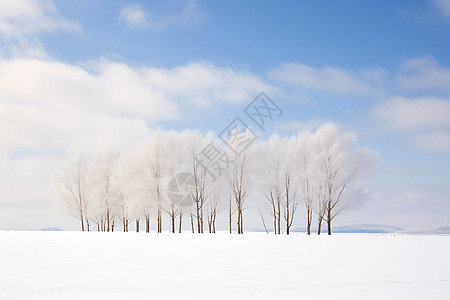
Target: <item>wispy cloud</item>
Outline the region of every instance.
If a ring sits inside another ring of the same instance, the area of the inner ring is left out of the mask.
[[[440,128],[444,126],[450,126],[450,100],[436,97],[425,97],[408,99],[403,97],[396,97],[387,99],[381,103],[376,105],[372,109],[372,114],[381,120],[392,128],[396,130],[404,131],[420,129]]]
[[[386,100],[372,108],[371,114],[381,122],[385,126],[394,131],[402,132],[404,137],[408,138],[410,142],[415,148],[429,152],[450,153],[450,99],[431,97],[412,98],[397,97]]]
[[[0,1],[0,36],[7,39],[14,38],[20,38],[42,32],[46,32],[58,30],[79,30],[79,25],[76,23],[68,20],[59,13],[53,1],[49,0],[35,1],[37,0],[17,0],[13,1]]]
[[[315,68],[299,63],[284,63],[278,68],[270,72],[271,78],[302,89],[313,90],[328,93],[334,93],[342,95],[363,95],[379,93],[381,88],[387,79],[387,72],[381,69],[357,71],[350,71],[334,67]]]
[[[133,27],[137,27],[146,28],[150,26],[147,19],[147,15],[144,9],[139,5],[135,4],[130,6],[125,7],[120,11],[119,18],[125,21],[129,26]]]
[[[11,57],[20,57],[49,58],[38,37],[42,33],[54,32],[59,30],[76,32],[81,30],[79,24],[67,19],[59,13],[53,1],[49,0],[35,1],[37,0],[17,0],[13,1],[0,1],[0,41],[4,39],[5,43],[0,48],[0,55]]]
[[[196,1],[192,0],[188,0],[183,7],[173,11],[161,10],[162,9],[145,10],[140,4],[135,4],[123,7],[119,14],[119,19],[123,20],[128,26],[135,27],[146,29],[160,29],[173,26],[180,27],[196,27],[203,23],[207,18],[207,14],[200,7]]]
[[[421,57],[405,60],[401,66],[399,73],[397,76],[397,80],[401,88],[408,90],[423,90],[437,92],[443,91],[446,92],[450,92],[450,70],[442,67],[438,63],[432,56],[424,56],[426,57]]]

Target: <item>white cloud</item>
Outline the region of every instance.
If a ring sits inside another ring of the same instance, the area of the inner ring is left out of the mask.
[[[400,69],[399,75],[396,77],[401,88],[408,90],[423,90],[437,92],[441,91],[450,92],[450,70],[440,66],[434,58],[430,56],[424,56],[426,57],[421,57],[405,60]]]
[[[142,8],[140,5],[133,5],[125,7],[120,11],[119,18],[124,20],[127,24],[133,27],[140,27],[145,28],[149,26],[146,13]]]
[[[372,108],[372,114],[386,124],[392,128],[398,130],[436,129],[444,126],[450,126],[450,100],[436,97],[426,97],[409,99],[402,97],[395,97],[386,100]]]
[[[399,96],[388,98],[372,106],[370,114],[381,122],[382,126],[401,134],[401,140],[406,140],[409,144],[420,150],[433,153],[450,153],[450,147],[449,143],[450,137],[450,100],[449,96],[450,88],[450,70],[439,65],[437,61],[431,56],[425,56],[404,60],[395,76],[397,92],[401,94],[418,95],[426,93],[426,96]]]
[[[261,91],[270,89],[262,80],[250,73],[224,68],[220,68],[208,63],[192,63],[172,69],[146,68],[132,68],[125,64],[102,60],[90,64],[91,73],[81,67],[62,63],[28,59],[0,61],[0,89],[1,101],[0,112],[2,125],[0,129],[0,137],[4,146],[39,150],[60,145],[97,145],[103,141],[111,143],[115,139],[129,141],[130,136],[146,134],[146,123],[153,124],[159,121],[176,120],[189,111],[202,110],[216,103],[239,103],[251,99]]]
[[[371,114],[381,122],[385,126],[396,131],[403,132],[404,136],[409,139],[411,144],[418,149],[429,152],[442,153],[450,153],[450,100],[436,97],[426,97],[409,99],[401,97],[397,97],[388,99],[377,105],[372,108]]]
[[[295,63],[284,63],[277,69],[270,72],[270,76],[275,79],[286,83],[289,85],[304,89],[315,90],[328,93],[334,93],[344,95],[359,95],[376,94],[380,93],[380,89],[387,78],[387,74],[384,70],[378,69],[372,70],[358,71],[354,72],[328,66],[321,69],[311,67],[303,64]]]
[[[66,30],[78,30],[79,26],[75,23],[68,20],[60,15],[53,1],[49,0],[15,0],[13,1],[0,1],[0,36],[7,39],[14,38],[20,38],[42,32],[54,31],[59,29]]]
[[[160,29],[172,26],[185,27],[195,27],[200,25],[207,19],[207,15],[199,6],[195,0],[188,0],[183,7],[169,12],[168,9],[155,9],[146,11],[141,5],[136,4],[123,7],[119,15],[119,19],[124,20],[126,24],[132,27],[148,28],[155,29]]]
[[[145,75],[149,81],[175,98],[185,98],[191,104],[201,107],[207,107],[216,101],[231,103],[241,103],[252,99],[262,91],[270,92],[273,88],[251,72],[238,71],[228,68],[221,68],[209,63],[195,62],[172,69],[163,69],[153,68],[145,70]]]

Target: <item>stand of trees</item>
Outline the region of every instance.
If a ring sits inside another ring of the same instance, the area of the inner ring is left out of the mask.
[[[92,230],[90,224],[95,224],[98,231],[114,231],[118,222],[124,231],[129,231],[129,223],[135,223],[136,232],[140,230],[140,222],[144,222],[146,233],[151,231],[151,220],[156,223],[155,231],[160,232],[164,230],[163,216],[169,217],[170,228],[165,229],[173,233],[182,231],[183,217],[190,222],[191,232],[216,232],[216,219],[222,216],[228,220],[230,234],[235,224],[238,235],[244,232],[245,210],[257,208],[266,229],[263,213],[272,217],[273,230],[275,234],[290,233],[295,220],[304,220],[307,234],[311,234],[312,224],[316,221],[318,234],[322,233],[322,226],[326,223],[328,235],[332,233],[332,221],[344,210],[358,206],[366,197],[361,185],[377,159],[370,150],[357,147],[354,133],[340,133],[334,124],[326,124],[314,132],[304,131],[290,137],[280,137],[275,133],[266,141],[259,141],[238,155],[223,145],[210,133],[205,136],[199,132],[187,130],[180,132],[156,130],[146,142],[125,152],[103,151],[93,157],[80,155],[68,162],[55,178],[55,183],[61,203],[61,208],[70,215],[79,219],[82,231]],[[212,141],[221,154],[231,158],[232,163],[222,170],[222,176],[215,178],[210,174],[216,169],[204,159],[205,151]],[[168,196],[168,188],[185,195],[190,195],[191,203],[173,201]],[[182,172],[192,175],[191,181],[178,185],[170,180]],[[248,205],[253,194],[261,201]],[[298,215],[299,207],[304,213],[304,219]]]

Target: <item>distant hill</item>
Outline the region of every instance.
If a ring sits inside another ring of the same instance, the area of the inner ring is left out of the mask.
[[[44,228],[38,229],[38,231],[62,231],[62,229],[55,227],[48,227]]]
[[[450,226],[446,226],[448,227],[442,227],[431,229],[422,230],[410,232],[407,233],[412,234],[450,234]]]
[[[404,229],[399,227],[389,225],[371,224],[352,224],[354,225],[334,226],[332,228],[332,232],[335,233],[392,233],[399,232]],[[306,227],[296,228],[297,229],[291,230],[294,232],[306,232]],[[322,227],[322,232],[325,233],[328,231],[325,223]],[[312,228],[312,232],[316,232],[318,228]]]

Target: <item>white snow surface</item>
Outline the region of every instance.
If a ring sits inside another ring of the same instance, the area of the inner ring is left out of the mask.
[[[278,236],[261,233],[229,234],[222,232],[214,235],[155,233],[42,232],[0,231],[0,299],[228,299],[450,299],[450,236],[363,235],[339,234],[328,236],[307,236],[303,233],[295,233],[288,236]]]

